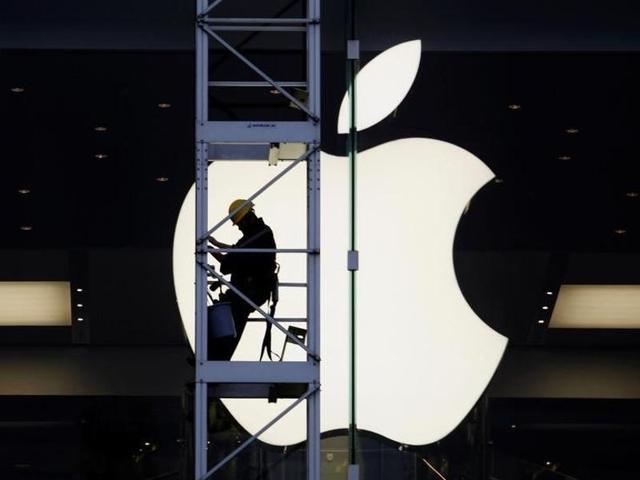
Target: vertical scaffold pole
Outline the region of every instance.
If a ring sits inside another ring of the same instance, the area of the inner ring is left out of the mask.
[[[320,66],[320,0],[307,0],[307,17],[316,20],[307,25],[307,73],[309,108],[318,120],[314,123],[315,131],[314,153],[312,153],[307,163],[308,200],[307,205],[307,247],[312,253],[307,256],[307,277],[308,290],[307,294],[308,330],[309,345],[312,352],[320,352],[320,227],[321,208],[320,187],[320,140],[321,136],[320,113],[320,93],[321,89]],[[319,390],[307,400],[307,479],[320,480],[320,436],[321,432],[320,419],[320,394]],[[313,362],[318,388],[320,377],[320,362],[308,356],[307,361]]]
[[[207,358],[207,339],[206,304],[207,272],[202,268],[198,268],[199,264],[207,262],[207,254],[201,243],[196,243],[195,254],[195,306],[196,344],[195,348],[196,370],[198,370]],[[195,434],[194,450],[195,478],[200,479],[207,473],[208,409],[208,385],[200,380],[197,374],[195,386],[194,430]],[[196,162],[195,167],[196,205],[195,234],[196,242],[207,232],[208,220],[208,144],[196,133]],[[208,121],[208,39],[206,35],[200,28],[196,28],[196,86],[196,132]],[[208,0],[197,0],[197,12],[202,12],[208,5]]]
[[[349,231],[349,252],[348,265],[350,285],[349,308],[349,393],[349,461],[348,480],[359,480],[359,469],[357,459],[357,366],[356,337],[357,327],[356,302],[358,260],[357,241],[357,208],[356,204],[357,196],[357,159],[358,147],[357,124],[357,90],[356,80],[359,68],[359,43],[357,39],[356,18],[356,0],[347,0],[346,5],[347,61],[347,86],[349,101],[349,126],[348,145],[349,171],[349,214],[350,220]]]

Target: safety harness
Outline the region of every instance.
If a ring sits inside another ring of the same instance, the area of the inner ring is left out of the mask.
[[[273,278],[269,299],[270,306],[269,310],[269,314],[272,319],[275,319],[276,308],[279,298],[279,281],[278,277],[280,266],[277,262]],[[267,353],[269,360],[272,360],[271,337],[272,323],[268,321],[266,323],[266,327],[261,348],[260,359],[261,362],[265,352]]]

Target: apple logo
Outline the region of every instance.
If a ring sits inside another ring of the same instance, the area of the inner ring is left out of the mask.
[[[453,243],[459,219],[472,196],[494,177],[492,171],[472,153],[450,143],[426,138],[408,138],[385,143],[358,154],[358,247],[360,254],[357,294],[357,426],[404,444],[421,445],[441,440],[461,422],[487,386],[506,348],[507,339],[487,326],[468,305],[459,288],[453,266]],[[348,241],[348,159],[322,153],[321,338],[321,428],[323,432],[348,428],[348,277],[345,261]],[[421,52],[420,40],[398,44],[377,56],[362,69],[358,77],[358,130],[366,128],[388,116],[406,96],[417,74]],[[306,170],[299,165],[256,199],[256,211],[273,229],[280,248],[293,248],[305,245],[306,225],[305,216]],[[213,162],[209,176],[209,219],[211,225],[224,217],[230,200],[249,196],[274,176],[274,167],[253,161]],[[185,198],[176,226],[173,251],[174,281],[179,308],[192,347],[194,343],[193,253],[195,206],[193,187]],[[290,399],[271,404],[265,399],[223,399],[224,404],[245,430],[254,433],[292,403]],[[265,443],[290,446],[306,439],[305,407],[301,404],[259,437]],[[258,360],[264,328],[264,322],[249,322],[232,360]],[[304,289],[281,289],[277,318],[305,317]],[[279,254],[280,282],[305,282],[305,255]],[[227,223],[216,235],[226,242],[238,239],[238,231]],[[305,360],[303,349],[289,345],[284,360]],[[343,134],[347,129],[346,97],[339,112],[338,129]],[[273,350],[281,351],[284,336],[274,330]]]

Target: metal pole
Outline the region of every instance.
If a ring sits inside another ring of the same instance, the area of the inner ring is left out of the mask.
[[[203,22],[209,24],[235,24],[246,25],[265,24],[280,25],[295,24],[302,25],[315,22],[317,19],[309,18],[215,18],[213,19],[203,19]]]
[[[196,378],[200,377],[197,373],[201,366],[208,359],[207,348],[207,325],[206,318],[207,296],[207,272],[202,268],[198,268],[199,262],[207,260],[207,253],[200,248],[197,241],[207,229],[208,185],[208,144],[196,138],[196,210],[195,253],[196,269],[195,273],[196,347]],[[208,388],[206,383],[196,381],[194,419],[195,446],[194,450],[195,478],[200,479],[207,471],[208,405]],[[196,130],[208,120],[208,39],[205,33],[196,27]],[[197,0],[197,12],[201,12],[207,8],[208,0]]]
[[[356,370],[356,272],[358,268],[358,257],[356,241],[356,199],[357,195],[356,186],[357,147],[356,98],[356,79],[359,67],[358,57],[359,51],[356,34],[356,0],[347,0],[346,4],[347,50],[347,83],[349,102],[349,123],[348,150],[350,177],[349,196],[350,218],[350,248],[348,264],[350,284],[349,313],[350,317],[349,328],[350,350],[349,381],[350,385],[349,408],[349,480],[356,480],[359,476],[359,470],[357,466],[357,428],[356,405],[357,395]]]
[[[262,26],[258,25],[254,26],[224,25],[217,26],[217,25],[212,27],[212,31],[220,32],[221,31],[229,31],[252,32],[258,32],[256,31],[265,32],[304,32],[306,28],[298,26]]]
[[[307,24],[307,63],[308,103],[315,122],[315,139],[314,150],[307,163],[308,193],[307,248],[315,252],[307,255],[307,285],[308,344],[312,351],[320,353],[320,257],[318,253],[320,249],[320,211],[321,207],[320,184],[320,155],[319,144],[321,136],[320,113],[320,99],[321,85],[320,70],[321,66],[320,23]],[[313,362],[316,373],[316,385],[318,389],[307,401],[307,480],[320,480],[321,463],[320,456],[321,449],[320,398],[320,360],[308,357],[307,360]],[[320,19],[320,0],[307,0],[307,18]]]
[[[208,357],[207,332],[207,324],[206,320],[207,310],[207,271],[202,268],[196,268],[195,288],[196,310],[196,371]],[[196,478],[206,471],[207,465],[206,455],[207,435],[207,385],[197,381],[196,388],[195,429],[196,441],[195,453],[196,467]],[[207,157],[207,144],[201,141],[196,148],[196,228],[195,237],[197,238],[202,231],[206,230],[208,186]],[[201,261],[206,261],[207,252],[196,248],[196,266]]]
[[[317,253],[311,250],[302,248],[298,249],[294,248],[286,249],[254,248],[207,248],[206,250],[207,252],[228,253]]]

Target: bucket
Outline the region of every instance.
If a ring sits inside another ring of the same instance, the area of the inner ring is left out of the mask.
[[[236,330],[231,308],[231,302],[219,302],[207,307],[208,327],[208,335],[211,339],[215,338],[236,337]]]

